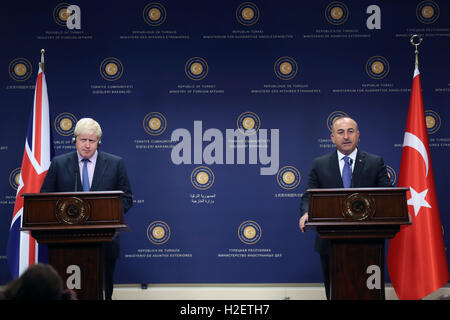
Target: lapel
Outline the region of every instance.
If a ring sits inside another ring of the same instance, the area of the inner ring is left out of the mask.
[[[336,188],[343,188],[343,186],[342,177],[340,172],[337,151],[335,151],[330,154],[329,163],[330,173],[331,177],[331,181],[335,181],[336,183]]]
[[[352,187],[359,187],[361,184],[360,180],[361,176],[362,171],[363,172],[366,160],[365,158],[365,154],[358,149],[356,159],[356,161],[352,176]]]
[[[99,186],[102,180],[103,175],[105,171],[107,165],[107,161],[104,155],[101,151],[98,151],[98,155],[95,167],[93,179],[90,191],[97,191],[99,190]]]

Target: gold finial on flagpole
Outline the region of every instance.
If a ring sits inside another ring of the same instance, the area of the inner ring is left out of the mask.
[[[414,47],[415,45],[415,67],[418,68],[419,64],[418,59],[418,55],[419,51],[418,50],[418,46],[422,43],[423,39],[420,35],[414,34],[416,35],[411,36],[410,41],[410,42]]]
[[[41,49],[41,57],[40,66],[43,73],[44,71],[44,59],[45,49]]]

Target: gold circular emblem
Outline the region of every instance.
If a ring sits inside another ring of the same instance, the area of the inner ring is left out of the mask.
[[[245,117],[243,121],[243,126],[246,130],[250,130],[254,128],[255,126],[255,122],[253,118],[249,117]]]
[[[373,215],[375,208],[375,203],[372,197],[365,194],[359,193],[354,193],[349,195],[344,199],[343,203],[343,207],[342,209],[344,217],[349,218],[356,220],[364,220]]]
[[[112,76],[116,74],[117,74],[118,70],[118,66],[115,63],[111,62],[106,65],[105,70],[107,74]]]
[[[14,65],[14,71],[16,75],[21,76],[25,75],[27,71],[27,67],[23,64],[22,63],[18,63],[15,67]]]
[[[67,8],[61,8],[63,9],[59,10],[58,14],[59,18],[63,21],[67,21],[71,14]]]
[[[381,74],[384,70],[384,66],[381,62],[377,61],[373,63],[371,67],[372,71],[376,74]]]
[[[62,199],[57,202],[55,212],[57,218],[60,222],[68,224],[80,224],[84,222],[89,218],[90,214],[90,206],[88,202],[82,199],[75,197],[70,197],[72,198]]]
[[[290,171],[286,171],[282,176],[283,181],[287,184],[289,185],[293,183],[294,183],[295,179],[295,177],[294,173]]]
[[[152,230],[152,234],[154,238],[158,239],[158,240],[163,238],[165,234],[165,232],[163,228],[161,227],[156,227]]]
[[[195,75],[200,75],[203,71],[203,67],[200,63],[196,62],[194,62],[191,66],[190,71],[191,69],[191,72]]]
[[[160,119],[156,117],[152,117],[148,122],[149,127],[153,130],[158,130],[161,126],[161,121]]]
[[[73,123],[71,119],[67,118],[63,118],[60,122],[60,127],[65,131],[71,130],[73,126]]]
[[[436,125],[436,121],[434,117],[430,116],[426,116],[426,124],[427,128],[432,128]]]
[[[152,21],[156,21],[160,19],[162,14],[161,15],[161,11],[157,8],[153,8],[148,11],[148,16]]]
[[[253,239],[256,235],[256,229],[252,226],[248,226],[246,227],[245,227],[243,232],[244,236],[248,239]]]
[[[280,68],[280,72],[285,75],[286,75],[291,73],[293,68],[291,63],[287,62],[283,62],[282,64],[281,62]]]
[[[209,177],[207,173],[203,172],[199,172],[196,177],[197,182],[202,185],[206,184],[209,180]]]
[[[435,13],[434,8],[428,5],[426,6],[424,6],[421,11],[423,17],[427,18],[428,19],[432,17]]]
[[[241,14],[243,19],[244,19],[248,21],[253,19],[255,15],[255,13],[253,9],[249,7],[244,9],[243,9]]]
[[[330,13],[333,18],[338,20],[342,18],[344,14],[343,10],[339,7],[335,7],[333,8],[332,8]]]

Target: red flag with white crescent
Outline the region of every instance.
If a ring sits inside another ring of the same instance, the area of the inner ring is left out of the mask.
[[[443,237],[443,232],[440,217],[427,132],[419,71],[416,66],[413,80],[406,128],[404,138],[398,183],[398,187],[408,187],[407,198],[408,210],[413,224],[406,226],[402,226],[400,232],[389,242],[388,259],[388,268],[391,281],[399,299],[420,299],[439,289],[448,282],[449,275]]]

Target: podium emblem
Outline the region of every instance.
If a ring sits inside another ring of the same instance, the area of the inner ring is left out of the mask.
[[[344,217],[349,218],[356,220],[364,220],[373,215],[375,208],[375,203],[372,197],[368,195],[360,193],[354,193],[349,195],[344,199],[343,204],[343,213]]]
[[[88,202],[82,199],[75,197],[64,199],[59,200],[56,205],[56,216],[58,220],[63,223],[70,224],[79,224],[85,222],[89,218],[90,214],[90,206]]]

